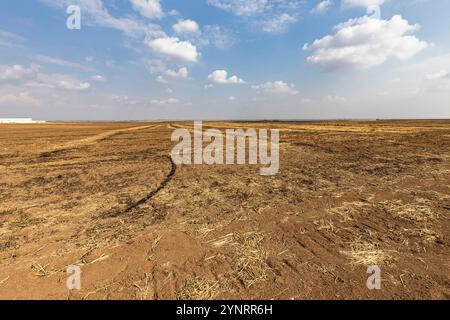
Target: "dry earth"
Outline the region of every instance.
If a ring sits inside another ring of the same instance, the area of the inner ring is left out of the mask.
[[[376,121],[370,122],[315,122],[207,123],[210,128],[280,128],[280,172],[274,177],[259,176],[259,167],[250,165],[174,166],[168,156],[173,146],[170,137],[174,128],[192,127],[192,123],[68,123],[0,126],[0,299],[389,299],[450,299],[450,121]],[[68,265],[80,265],[82,272],[82,290],[69,291],[66,287]],[[367,267],[376,264],[382,269],[382,290],[371,290],[366,287]]]

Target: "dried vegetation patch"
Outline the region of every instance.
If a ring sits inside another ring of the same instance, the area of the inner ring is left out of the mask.
[[[206,279],[198,277],[192,277],[187,279],[184,285],[178,293],[176,297],[180,300],[211,300],[215,298],[220,292],[219,287],[219,282]]]
[[[237,257],[234,268],[233,275],[247,287],[250,287],[260,282],[267,280],[270,269],[267,263],[267,252],[262,244],[265,235],[261,232],[249,232],[242,234],[238,234],[234,236],[234,241],[233,245]]]
[[[422,199],[417,203],[412,203],[404,204],[401,200],[387,201],[381,203],[382,208],[389,213],[394,217],[409,221],[416,222],[426,222],[437,218],[437,214],[433,211],[427,203],[427,200]]]
[[[383,250],[377,245],[366,241],[362,241],[358,239],[350,244],[350,250],[341,251],[342,254],[348,257],[353,265],[365,265],[365,266],[381,264],[385,262],[389,261],[393,259],[392,255],[393,251],[389,250]]]

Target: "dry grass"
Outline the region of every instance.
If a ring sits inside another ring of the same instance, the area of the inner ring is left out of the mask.
[[[221,229],[230,223],[230,221],[224,221],[215,221],[212,223],[201,223],[195,227],[194,235],[197,237],[201,238],[205,238],[212,233]]]
[[[136,297],[139,300],[147,300],[149,297],[151,289],[149,275],[148,277],[148,273],[145,273],[145,275],[144,279],[138,282],[134,283],[134,286],[137,288]]]
[[[435,219],[437,216],[426,203],[425,199],[416,204],[411,203],[405,204],[400,200],[396,200],[394,201],[386,201],[381,203],[382,207],[389,213],[394,217],[409,221],[418,222],[426,222]]]
[[[116,284],[116,282],[112,282],[114,283],[110,283],[96,289],[87,293],[82,299],[82,300],[86,300],[87,299],[92,295],[94,295],[103,291],[107,292],[108,289],[112,286]]]
[[[410,235],[419,237],[422,241],[427,242],[435,242],[439,239],[441,239],[441,236],[436,232],[426,227],[423,228],[415,229],[408,230]]]
[[[334,221],[329,220],[321,219],[313,222],[316,227],[316,230],[321,231],[321,230],[325,230],[333,233],[337,230],[333,222]]]
[[[262,244],[265,235],[261,232],[253,231],[252,232],[242,233],[230,233],[215,239],[210,240],[206,242],[217,248],[226,246],[230,246],[233,250],[234,260],[235,261],[231,275],[233,279],[238,281],[248,288],[256,284],[267,280],[270,269],[266,261],[267,257],[267,253]]]
[[[210,243],[215,247],[222,247],[228,244],[231,244],[233,241],[234,234],[232,233],[219,237],[218,239],[211,240],[205,243]]]
[[[50,275],[56,271],[51,270],[47,270],[48,264],[43,266],[39,263],[37,262],[33,262],[31,266],[31,268],[33,271],[35,276],[41,277],[45,277]]]
[[[161,235],[157,235],[152,243],[151,248],[152,253],[155,250],[162,238],[162,236]]]
[[[249,233],[235,235],[233,244],[237,257],[233,271],[233,275],[247,287],[251,287],[257,283],[267,280],[269,271],[270,269],[266,261],[267,257],[267,253],[262,244],[265,235],[261,232],[247,232]]]
[[[361,273],[346,274],[345,284],[339,285],[341,273],[354,267],[349,263],[392,265],[390,258],[407,275],[412,260],[417,279],[408,284],[408,291],[400,285],[382,293],[382,298],[409,297],[426,298],[430,294],[422,287],[429,284],[439,290],[446,285],[438,280],[445,276],[446,238],[448,227],[444,217],[450,203],[445,196],[448,184],[447,157],[442,154],[442,144],[430,142],[440,141],[431,124],[427,134],[414,136],[386,135],[382,123],[373,123],[381,128],[378,135],[368,136],[313,130],[292,125],[293,132],[282,132],[281,143],[307,143],[311,148],[295,146],[280,149],[281,165],[279,174],[273,177],[261,177],[257,166],[179,166],[172,182],[157,196],[127,215],[117,216],[110,215],[137,201],[162,181],[167,173],[168,164],[163,157],[171,151],[170,130],[144,130],[112,137],[94,145],[96,139],[103,139],[108,136],[98,136],[93,140],[83,141],[84,136],[60,127],[57,142],[49,139],[47,147],[41,140],[48,135],[44,129],[22,140],[40,142],[35,154],[58,144],[67,147],[85,146],[43,157],[27,155],[1,158],[0,167],[8,171],[1,182],[3,203],[0,207],[0,250],[4,261],[0,283],[1,297],[54,297],[65,274],[61,269],[51,277],[53,270],[78,258],[87,251],[75,264],[88,264],[90,276],[85,290],[69,297],[117,299],[159,299],[276,298],[358,298]],[[419,207],[419,219],[410,217],[411,213],[397,219],[381,205],[381,201],[403,200],[385,207],[397,212]],[[242,127],[281,128],[290,125],[282,123],[249,123]],[[166,220],[152,219],[160,213],[167,215]],[[240,127],[241,123],[224,123],[225,127]],[[376,167],[383,169],[369,173],[366,169]],[[42,286],[40,290],[26,290],[37,285]],[[420,202],[421,197],[430,199],[430,203]],[[70,138],[78,142],[71,145],[66,140]],[[15,278],[3,282],[7,274]],[[430,221],[434,215],[443,219]],[[430,274],[436,275],[432,280],[426,277]],[[172,129],[182,125],[167,125]],[[342,131],[349,124],[342,123]],[[424,258],[419,266],[418,258]]]
[[[365,265],[365,266],[381,264],[384,262],[392,259],[392,257],[387,250],[382,250],[375,244],[364,241],[358,239],[350,244],[350,249],[345,251],[341,251],[341,253],[348,257],[353,265]]]
[[[360,202],[345,202],[339,207],[333,208],[328,211],[333,214],[337,214],[340,218],[340,222],[343,223],[351,221],[355,220],[354,219],[355,215],[360,214],[365,207],[370,206],[366,203]]]
[[[0,280],[0,287],[9,280],[10,276],[8,276],[2,280]]]
[[[219,288],[219,281],[213,281],[206,279],[198,277],[192,277],[187,279],[182,289],[178,292],[177,297],[180,300],[212,300],[220,293]]]

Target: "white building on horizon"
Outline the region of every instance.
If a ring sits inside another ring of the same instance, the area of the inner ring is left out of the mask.
[[[31,118],[0,118],[0,124],[28,124],[41,123],[45,123],[45,121],[35,121]]]

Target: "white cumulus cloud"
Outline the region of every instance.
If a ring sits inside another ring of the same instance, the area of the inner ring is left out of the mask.
[[[164,15],[160,2],[160,0],[130,0],[134,8],[143,16],[150,19],[159,19],[163,17]]]
[[[167,37],[151,40],[146,40],[146,44],[155,52],[176,60],[190,62],[196,62],[199,56],[199,53],[194,45],[188,41],[180,41],[180,39],[175,37]]]
[[[185,19],[187,20],[181,20],[177,22],[177,23],[173,25],[173,29],[176,33],[180,34],[187,33],[199,33],[200,29],[198,23],[190,19]]]
[[[165,75],[174,78],[187,78],[188,76],[188,71],[186,67],[182,67],[184,68],[181,68],[177,71],[170,69],[169,69],[165,71]]]
[[[304,50],[312,50],[315,52],[306,59],[310,64],[317,65],[327,70],[331,70],[348,67],[363,69],[370,68],[382,64],[390,58],[396,58],[402,60],[410,58],[427,47],[427,43],[410,34],[419,31],[420,25],[411,25],[399,15],[395,15],[389,20],[382,20],[376,19],[366,16],[359,18],[352,19],[335,27],[336,33],[314,41],[311,45],[307,44],[304,46]]]
[[[330,9],[330,7],[334,5],[334,2],[331,0],[326,0],[319,2],[311,11],[311,13],[320,14],[322,14],[326,12]]]
[[[208,76],[208,80],[212,83],[219,84],[244,84],[245,82],[244,80],[240,78],[235,75],[228,77],[228,72],[225,70],[217,70],[213,72]]]

